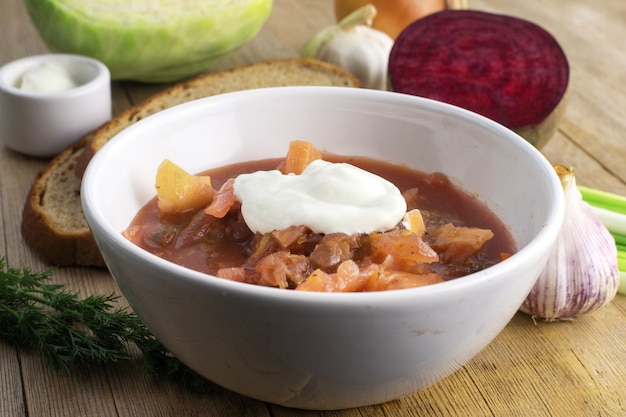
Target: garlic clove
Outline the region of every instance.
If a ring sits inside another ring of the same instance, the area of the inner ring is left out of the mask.
[[[367,88],[385,90],[387,86],[387,67],[389,55],[393,44],[393,39],[383,32],[370,27],[371,23],[377,11],[373,5],[369,4],[356,10],[335,25],[325,28],[310,40],[301,51],[301,56],[320,60],[340,67],[353,74],[360,80],[363,87]]]
[[[336,24],[326,27],[314,36],[304,47],[301,52],[302,57],[315,58],[321,48],[325,46],[334,36],[343,31],[349,31],[357,25],[364,25],[371,27],[372,22],[377,13],[376,9],[373,5],[369,4],[356,10],[348,15]]]
[[[617,261],[617,250],[613,236],[602,223],[589,205],[584,201],[576,185],[574,170],[557,164],[555,169],[561,180],[565,197],[565,215],[561,231],[549,255],[548,261],[521,307],[520,311],[546,321],[554,321],[570,319],[592,312],[611,302],[616,294],[620,278]]]
[[[387,64],[393,41],[382,33],[365,26],[358,26],[353,28],[351,32],[340,32],[323,47],[319,51],[317,59],[336,65],[348,71],[357,77],[365,88],[384,90],[387,88]]]

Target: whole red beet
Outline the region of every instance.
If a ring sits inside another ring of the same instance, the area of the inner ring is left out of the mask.
[[[543,146],[554,132],[562,109],[569,78],[569,65],[563,50],[552,35],[536,24],[516,17],[473,10],[447,10],[429,15],[414,22],[402,31],[396,40],[391,52],[388,66],[390,87],[393,91],[425,97],[456,105],[483,115],[517,132],[538,147]]]

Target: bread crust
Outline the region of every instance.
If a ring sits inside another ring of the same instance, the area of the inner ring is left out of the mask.
[[[93,135],[86,135],[54,158],[46,166],[36,177],[30,189],[22,214],[21,232],[24,239],[29,245],[41,258],[46,263],[60,266],[79,265],[85,265],[103,267],[105,264],[86,222],[84,227],[67,229],[56,223],[51,215],[50,208],[45,206],[49,204],[48,195],[55,186],[60,174],[64,182],[58,192],[74,194],[67,199],[80,203],[80,179],[73,174],[73,168],[79,156]]]
[[[130,107],[93,133],[93,138],[87,146],[77,164],[76,172],[81,178],[89,161],[98,150],[110,139],[125,128],[144,118],[167,108],[189,101],[214,95],[247,89],[278,86],[303,85],[329,85],[351,87],[361,87],[360,81],[352,74],[336,66],[321,61],[305,58],[287,59],[264,61],[217,72],[202,74],[188,80],[176,84],[148,98],[140,104]],[[272,79],[265,76],[271,73]]]
[[[52,159],[36,177],[28,194],[23,208],[21,230],[24,240],[47,264],[62,266],[72,265],[104,267],[105,264],[82,211],[80,196],[80,187],[83,174],[93,155],[110,139],[127,127],[152,114],[181,103],[218,94],[254,88],[296,85],[314,85],[362,87],[356,77],[340,68],[320,61],[298,58],[261,62],[217,72],[203,74],[174,85],[125,110],[110,121],[82,138]]]

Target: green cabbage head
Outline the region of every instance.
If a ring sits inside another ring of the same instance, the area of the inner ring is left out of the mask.
[[[50,50],[54,52],[86,55],[102,61],[109,69],[114,80],[133,80],[145,82],[164,82],[175,81],[202,72],[212,64],[230,54],[251,40],[256,36],[271,13],[272,0],[25,0],[28,12],[40,35]]]

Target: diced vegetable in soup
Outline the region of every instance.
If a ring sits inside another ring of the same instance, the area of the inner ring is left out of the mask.
[[[195,175],[190,174],[166,160],[157,173],[157,196],[142,208],[124,233],[128,239],[153,254],[186,267],[232,281],[301,291],[352,292],[395,290],[430,285],[464,276],[496,264],[516,252],[515,244],[509,232],[498,218],[482,203],[456,186],[442,173],[425,173],[370,158],[321,154],[309,142],[293,141],[285,158],[253,161],[220,167]]]

